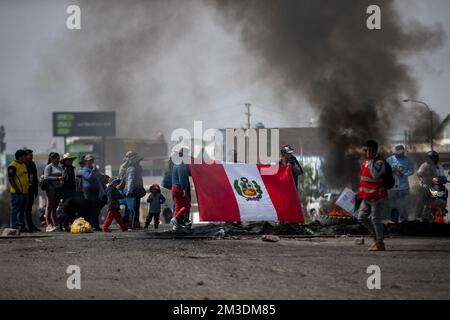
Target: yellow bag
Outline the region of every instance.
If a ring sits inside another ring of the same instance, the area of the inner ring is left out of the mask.
[[[70,228],[71,233],[91,233],[93,232],[91,224],[81,217],[81,218],[76,219],[72,225],[71,226],[71,230]]]

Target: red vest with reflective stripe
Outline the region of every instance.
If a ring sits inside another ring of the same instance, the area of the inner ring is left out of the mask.
[[[361,167],[361,176],[359,186],[359,190],[358,195],[361,199],[372,200],[378,200],[383,198],[386,196],[386,192],[383,181],[381,177],[377,180],[372,178],[369,167],[367,165],[367,161],[364,161]]]

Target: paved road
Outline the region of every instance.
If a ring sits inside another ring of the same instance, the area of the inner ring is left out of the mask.
[[[356,245],[354,238],[283,239],[276,243],[262,242],[258,236],[231,240],[176,240],[152,239],[144,232],[121,233],[114,232],[109,234],[100,233],[79,235],[62,233],[15,239],[0,239],[0,299],[216,299],[392,299],[450,299],[450,275],[447,271],[450,264],[450,239],[410,238],[395,238],[387,239],[388,252],[369,253],[366,246]],[[81,269],[81,290],[68,290],[66,286],[66,268],[70,265],[78,265]],[[366,285],[367,275],[366,270],[369,265],[378,265],[381,269],[381,290],[368,290]]]

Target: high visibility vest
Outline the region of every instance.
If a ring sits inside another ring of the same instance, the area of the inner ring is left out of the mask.
[[[27,169],[26,164],[22,164],[16,161],[13,161],[8,165],[16,168],[16,174],[13,178],[16,185],[20,190],[23,194],[28,194],[29,184],[28,172]],[[11,185],[10,188],[10,193],[16,193],[16,191]]]
[[[365,160],[361,166],[361,176],[359,186],[359,190],[358,195],[361,199],[370,200],[378,200],[383,198],[386,196],[386,192],[383,181],[381,177],[377,179],[372,178],[370,171],[370,169],[367,164]]]

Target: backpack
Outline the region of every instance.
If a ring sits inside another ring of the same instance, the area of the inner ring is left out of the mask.
[[[392,168],[390,164],[383,158],[380,159],[384,162],[385,168],[385,172],[381,177],[383,181],[385,189],[388,190],[392,189],[394,187],[395,183],[395,177],[394,179]]]
[[[169,189],[169,191],[172,187],[172,176],[170,172],[168,171],[166,171],[163,176],[161,183],[161,186],[166,189]]]

